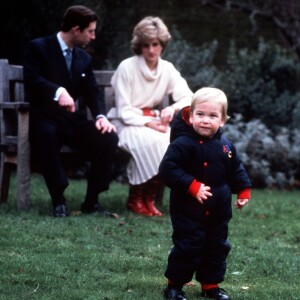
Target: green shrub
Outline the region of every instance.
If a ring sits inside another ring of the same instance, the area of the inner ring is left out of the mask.
[[[214,64],[214,59],[218,44],[216,40],[201,47],[195,47],[190,45],[177,34],[166,53],[165,58],[173,62],[187,80],[193,92],[204,86],[215,86],[224,90],[229,100],[229,113],[232,117],[225,127],[225,131],[236,145],[242,160],[256,188],[274,187],[279,188],[299,187],[300,177],[300,105],[299,80],[300,68],[295,58],[288,52],[276,45],[261,40],[256,49],[238,49],[232,41],[225,65],[218,69]]]
[[[213,41],[210,43],[204,43],[201,47],[197,47],[189,44],[186,40],[182,39],[179,33],[175,30],[172,40],[166,49],[166,51],[163,58],[173,63],[180,72],[182,76],[186,79],[191,89],[194,91],[204,86],[218,85],[220,78],[221,73],[213,63],[216,51],[218,47],[218,41]]]
[[[193,92],[204,86],[215,86],[224,90],[228,97],[229,101],[229,113],[233,115],[237,113],[242,114],[245,121],[249,121],[253,119],[259,119],[271,129],[274,130],[279,127],[283,126],[291,129],[299,127],[300,106],[299,102],[300,94],[299,90],[300,74],[300,67],[295,57],[290,53],[279,46],[265,41],[261,39],[256,49],[237,49],[234,41],[231,42],[231,46],[227,56],[227,60],[221,68],[217,68],[214,63],[215,55],[218,48],[218,41],[203,44],[201,48],[194,46],[182,39],[179,33],[175,31],[174,39],[167,48],[164,58],[171,61],[186,79]]]
[[[247,121],[254,119],[259,119],[272,129],[282,126],[293,128],[294,124],[291,120],[291,116],[295,113],[296,108],[299,101],[299,79],[300,69],[296,59],[283,49],[276,45],[261,40],[256,50],[243,49],[237,50],[233,41],[228,56],[227,65],[221,77],[220,86],[226,93],[230,102],[230,113],[241,113]]]
[[[256,49],[252,50],[245,48],[238,50],[233,40],[229,50],[226,63],[223,67],[218,69],[214,64],[215,55],[218,48],[218,41],[213,41],[210,43],[206,43],[199,47],[192,46],[175,32],[174,39],[167,49],[165,54],[165,58],[173,63],[185,78],[193,91],[205,86],[215,86],[224,90],[229,100],[229,113],[233,115],[237,113],[242,114],[245,120],[259,119],[273,131],[282,126],[290,128],[300,128],[299,122],[300,108],[299,100],[300,96],[299,89],[300,67],[296,59],[288,52],[282,48],[269,42],[268,43],[261,39]]]
[[[236,117],[232,118],[224,128],[226,134],[235,144],[241,158],[255,188],[294,188],[299,187],[300,178],[299,174],[300,160],[300,130],[292,130],[282,127],[276,132],[272,132],[266,125],[259,120],[252,120],[248,122],[244,122],[241,115],[236,115]]]

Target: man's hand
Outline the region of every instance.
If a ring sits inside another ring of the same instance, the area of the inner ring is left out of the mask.
[[[97,119],[95,125],[97,129],[101,131],[102,135],[103,134],[107,132],[116,132],[116,128],[107,118],[101,117]]]
[[[234,205],[237,209],[242,209],[249,201],[249,199],[237,199],[237,200]]]
[[[65,89],[61,94],[58,99],[58,105],[64,108],[69,112],[75,112],[75,103],[73,99]]]
[[[203,204],[203,201],[208,199],[208,197],[212,196],[212,193],[210,192],[211,188],[208,186],[203,185],[205,184],[201,184],[200,188],[196,196],[197,200],[202,204]]]

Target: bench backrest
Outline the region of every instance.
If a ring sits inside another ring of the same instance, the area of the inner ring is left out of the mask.
[[[20,110],[22,107],[22,102],[24,103],[24,107],[29,105],[24,101],[23,66],[19,65],[15,65],[9,64],[8,59],[0,59],[0,103],[5,103],[7,108],[10,102],[16,102],[20,103]],[[11,140],[11,143],[16,143],[17,129],[18,131],[17,125],[18,123],[16,119],[17,115],[11,110],[4,110],[0,110],[0,142],[9,143]],[[114,71],[104,70],[95,70],[94,72],[97,83],[100,89],[102,89],[104,93],[107,111],[114,105],[114,99],[113,90],[110,83]]]
[[[14,100],[18,98],[18,101],[24,101],[23,82],[23,66],[17,65],[10,65],[6,59],[0,59],[0,102],[16,101]]]
[[[18,101],[23,102],[24,100],[23,77],[23,67],[15,65],[9,65],[8,60],[4,59],[0,59],[0,103],[7,102],[14,102]],[[8,122],[7,120],[8,118],[13,120],[17,117],[9,110],[8,110],[6,115],[1,109],[0,112],[0,139],[3,140],[4,134],[7,136],[15,136],[17,132],[17,121]],[[4,128],[6,129],[5,133],[3,132]],[[4,127],[4,122],[7,125]]]
[[[23,75],[23,66],[19,65],[13,65],[9,64],[7,59],[0,59],[0,102],[5,102],[16,101],[20,102],[24,101]],[[104,89],[105,95],[105,100],[108,110],[114,105],[114,101],[113,92],[110,82],[114,71],[110,70],[95,70],[94,72],[97,83],[100,89]]]
[[[115,103],[114,100],[114,94],[113,89],[111,86],[111,79],[113,75],[114,71],[108,70],[95,70],[94,72],[97,84],[100,89],[104,89],[104,94],[107,112],[109,111],[111,107],[113,107]]]

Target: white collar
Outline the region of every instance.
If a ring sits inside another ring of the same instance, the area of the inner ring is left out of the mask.
[[[61,33],[59,32],[58,31],[57,35],[56,35],[61,49],[63,52],[69,48],[66,43],[65,43],[61,37]]]
[[[151,81],[155,80],[161,76],[162,70],[162,65],[161,58],[159,57],[157,66],[154,72],[150,70],[147,64],[143,55],[139,55],[137,56],[138,60],[139,68],[141,72],[146,80]]]

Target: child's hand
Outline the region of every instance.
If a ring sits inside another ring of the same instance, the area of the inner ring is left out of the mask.
[[[250,199],[237,199],[237,200],[234,205],[237,209],[241,209],[248,203]]]
[[[205,184],[201,184],[200,188],[196,196],[197,200],[202,204],[203,204],[203,200],[207,200],[208,197],[212,196],[212,193],[210,191],[211,188],[208,186],[203,185]]]

